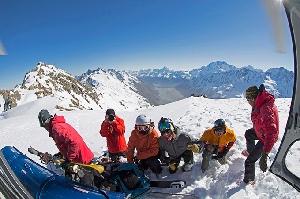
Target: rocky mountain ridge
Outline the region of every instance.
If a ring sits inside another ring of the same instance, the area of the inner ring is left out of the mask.
[[[160,81],[162,84],[171,81],[176,84],[176,89],[186,97],[192,94],[197,95],[205,95],[210,98],[216,98],[216,99],[244,97],[245,90],[251,85],[259,86],[261,83],[265,84],[266,90],[274,95],[275,97],[288,98],[292,97],[294,78],[294,73],[282,67],[280,68],[273,68],[269,69],[265,72],[260,69],[254,69],[251,65],[240,68],[230,65],[225,62],[217,61],[218,62],[213,62],[206,66],[188,71],[180,70],[173,70],[166,67],[159,69],[151,69],[136,71],[126,71],[132,74],[151,83],[154,83]]]
[[[2,100],[0,99],[2,111],[45,97],[51,97],[56,98],[59,103],[55,106],[56,109],[63,110],[76,110],[91,109],[95,110],[108,108],[113,104],[115,108],[122,109],[137,109],[151,106],[146,100],[140,96],[139,101],[134,101],[132,100],[126,101],[123,96],[118,95],[113,91],[109,93],[100,91],[114,84],[119,80],[114,80],[113,76],[108,75],[108,78],[114,81],[106,81],[106,84],[97,87],[93,86],[87,81],[81,82],[70,74],[50,64],[47,64],[39,62],[34,69],[26,74],[22,84],[18,85],[10,91],[1,91]],[[127,95],[131,96],[137,94],[133,91]],[[110,99],[105,98],[106,95],[111,96]],[[106,100],[111,100],[109,105]]]
[[[56,108],[62,110],[103,109],[112,107],[119,110],[132,109],[139,109],[167,103],[191,96],[197,96],[204,95],[210,98],[236,98],[244,97],[245,89],[251,85],[259,85],[264,82],[267,91],[278,97],[288,98],[292,97],[294,73],[283,68],[271,68],[265,72],[259,69],[255,69],[251,66],[247,66],[240,68],[230,65],[225,62],[217,61],[209,64],[198,69],[188,70],[174,70],[167,67],[160,69],[147,69],[136,71],[128,70],[120,71],[112,69],[103,69],[89,70],[85,73],[79,76],[74,77],[69,73],[50,64],[40,63],[31,71],[26,74],[22,84],[18,85],[10,91],[0,90],[0,104],[3,110],[45,97],[52,97],[57,98],[58,102]]]

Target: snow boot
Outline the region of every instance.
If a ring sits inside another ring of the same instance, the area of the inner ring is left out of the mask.
[[[184,164],[182,168],[183,173],[184,172],[187,172],[192,170],[193,164]]]

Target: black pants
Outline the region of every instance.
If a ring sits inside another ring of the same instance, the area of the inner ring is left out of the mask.
[[[139,161],[139,165],[138,166],[143,169],[145,170],[149,168],[151,169],[153,173],[158,174],[160,174],[162,170],[160,163],[159,159],[158,161],[158,156],[153,156],[151,157],[150,157],[146,159],[144,159]]]
[[[264,143],[260,141],[258,141],[255,145],[255,140],[259,140],[256,134],[254,129],[253,128],[251,129],[246,130],[245,135],[247,147],[247,150],[249,154],[245,162],[245,169],[244,182],[249,183],[247,182],[251,181],[255,179],[255,163],[261,156],[262,151],[263,153],[263,149]]]
[[[170,160],[170,164],[175,163],[175,170],[168,169],[170,170],[169,171],[171,174],[176,172],[178,169],[181,159],[182,157],[184,161],[184,164],[193,164],[193,154],[192,150],[186,150],[184,153],[175,159]]]
[[[126,156],[125,152],[119,152],[115,153],[109,153],[109,156],[112,161],[115,162],[119,161],[119,157],[122,156],[125,158],[126,158]]]

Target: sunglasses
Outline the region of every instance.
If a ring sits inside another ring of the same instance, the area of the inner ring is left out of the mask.
[[[136,129],[140,131],[145,131],[149,129],[149,125],[142,125],[140,126],[136,126]]]
[[[171,124],[169,123],[161,123],[158,128],[159,128],[159,131],[163,131],[171,128]]]

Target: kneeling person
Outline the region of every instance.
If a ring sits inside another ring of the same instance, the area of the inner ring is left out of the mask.
[[[182,169],[184,171],[191,171],[194,161],[193,156],[193,152],[198,153],[202,150],[203,143],[199,140],[192,137],[186,133],[181,133],[178,127],[174,125],[171,119],[162,117],[158,123],[158,127],[161,133],[161,135],[158,140],[160,148],[161,158],[162,162],[167,161],[169,165],[169,171],[171,174],[177,172],[181,158],[183,158],[184,162]]]
[[[201,165],[202,172],[204,172],[208,169],[210,160],[212,159],[216,159],[221,164],[226,164],[226,155],[231,147],[232,147],[236,140],[236,136],[233,131],[228,128],[227,127],[224,120],[223,119],[219,119],[214,122],[214,127],[205,131],[200,139],[205,145],[203,154],[202,167]]]
[[[62,168],[66,171],[68,171],[71,164],[72,163],[90,164],[94,156],[92,152],[88,147],[80,135],[70,124],[66,123],[64,116],[60,116],[56,115],[52,116],[45,108],[39,112],[38,118],[40,123],[40,126],[45,128],[49,133],[49,137],[53,138],[54,141],[60,153],[64,157],[65,161],[62,164]],[[90,186],[94,186],[94,176],[90,175],[85,175],[83,179],[81,179],[82,183]],[[58,154],[55,155],[59,156]]]
[[[158,142],[158,134],[154,128],[154,125],[149,118],[145,115],[139,115],[136,119],[135,125],[135,129],[131,133],[126,151],[127,163],[137,163],[138,166],[144,170],[150,168],[154,174],[160,174],[162,169],[158,158],[159,147]],[[136,157],[133,156],[136,149]]]

